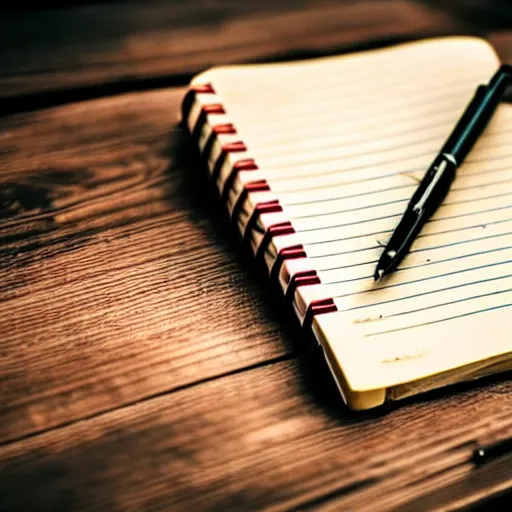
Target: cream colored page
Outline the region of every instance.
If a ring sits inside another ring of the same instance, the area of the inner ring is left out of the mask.
[[[450,38],[335,59],[325,59],[309,63],[220,70],[212,79],[251,155],[259,165],[258,179],[266,178],[272,190],[264,197],[277,197],[285,211],[265,216],[267,225],[289,218],[297,232],[289,240],[304,245],[308,258],[307,267],[317,270],[323,284],[299,288],[300,298],[306,304],[317,298],[333,297],[339,312],[318,317],[316,327],[330,345],[354,390],[390,386],[512,351],[512,342],[506,332],[512,297],[512,106],[502,105],[461,168],[445,202],[428,223],[395,274],[376,287],[371,276],[383,245],[398,221],[415,187],[479,84],[486,83],[499,64],[488,44],[470,38]],[[368,372],[361,369],[372,360],[374,368]]]

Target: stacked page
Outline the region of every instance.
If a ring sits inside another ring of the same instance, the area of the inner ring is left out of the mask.
[[[512,106],[503,103],[460,169],[445,201],[420,234],[396,272],[376,285],[373,280],[374,268],[386,242],[419,182],[479,85],[487,82],[500,64],[491,46],[476,38],[456,37],[421,41],[363,53],[293,63],[218,67],[195,77],[183,104],[183,118],[200,150],[209,177],[240,236],[279,287],[286,302],[321,347],[346,403],[353,409],[365,409],[418,392],[512,368],[512,344],[507,321],[512,312]]]

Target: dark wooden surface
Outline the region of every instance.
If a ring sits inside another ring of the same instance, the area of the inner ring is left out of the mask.
[[[512,37],[502,22],[495,30],[461,21],[450,12],[405,2],[350,2],[273,3],[195,2],[113,3],[36,12],[11,12],[2,19],[4,44],[0,93],[11,112],[0,121],[0,510],[113,510],[311,508],[342,510],[460,508],[505,499],[512,486],[512,457],[507,450],[479,465],[474,458],[476,448],[503,444],[512,430],[512,384],[506,377],[429,394],[384,410],[355,415],[345,409],[325,368],[300,348],[298,331],[281,313],[226,227],[203,185],[193,149],[175,119],[184,88],[177,87],[115,95],[110,83],[129,90],[171,82],[210,63],[251,60],[303,49],[324,50],[415,34],[447,32],[485,32],[504,58],[512,54]],[[170,35],[183,43],[158,44]],[[37,19],[43,23],[33,35],[27,36]],[[125,52],[126,41],[132,41],[133,52]]]
[[[172,83],[180,76],[193,74],[211,65],[266,59],[295,52],[326,52],[350,45],[367,42],[368,38],[382,40],[450,31],[462,25],[443,13],[428,6],[406,0],[362,0],[357,2],[330,0],[317,1],[275,0],[242,1],[236,0],[195,0],[185,2],[181,0],[147,0],[143,2],[118,2],[107,4],[81,5],[71,9],[51,9],[44,11],[4,13],[0,18],[0,47],[5,49],[0,55],[0,69],[9,71],[0,75],[0,99],[44,92],[48,94],[73,89],[111,86],[114,91],[137,82],[151,86],[157,77],[156,84],[165,83],[165,77]]]

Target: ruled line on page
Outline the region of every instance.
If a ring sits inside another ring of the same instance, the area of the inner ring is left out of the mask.
[[[371,170],[375,173],[376,168],[393,165],[398,166],[408,160],[430,157],[432,160],[435,156],[436,152],[439,148],[439,144],[432,143],[429,149],[420,153],[414,152],[406,157],[397,159],[396,157],[369,163],[360,164],[346,168],[338,168],[332,169],[331,164],[339,161],[335,160],[324,162],[320,162],[315,166],[311,163],[307,164],[315,168],[310,170],[305,166],[307,172],[301,172],[301,167],[299,166],[274,171],[268,174],[268,178],[274,183],[281,182],[287,182],[286,185],[291,182],[303,179],[318,181],[325,176],[337,176],[343,180],[331,182],[331,184],[354,183],[369,181],[376,179],[382,179],[386,177],[395,176],[399,174],[396,170],[386,173],[347,182],[343,179],[345,175],[351,172],[366,170]],[[476,164],[481,162],[500,161],[511,157],[512,153],[506,153],[506,154],[493,157],[473,158],[468,159],[463,165]],[[404,169],[400,174],[405,174],[417,171],[425,171],[426,167],[416,168],[410,169]],[[503,147],[503,143],[492,147],[484,148],[484,151]],[[322,163],[328,170],[318,170]],[[287,187],[282,192],[294,190]],[[313,184],[311,189],[322,188],[314,185]],[[479,153],[477,150],[471,152],[475,155]],[[431,163],[425,159],[425,166]],[[265,173],[265,168],[262,166],[262,173]],[[437,141],[442,140],[442,138],[438,138]]]
[[[310,244],[306,242],[304,245],[309,257],[313,259],[322,257],[326,257],[348,255],[360,252],[368,251],[374,249],[383,249],[384,242],[381,242],[381,244],[375,243],[373,245],[360,247],[353,249],[330,253],[314,253],[310,254],[309,248],[313,245],[318,245],[327,243],[331,243],[331,241],[327,241],[314,244]],[[508,222],[512,222],[512,217],[491,222],[480,223],[453,229],[438,232],[420,233],[417,237],[417,239],[427,238],[433,236],[451,233],[457,233],[470,230],[481,230],[483,226],[487,227],[505,223]],[[364,237],[373,238],[384,235],[388,235],[392,233],[392,229],[380,232],[369,235],[364,235]]]
[[[375,222],[401,214],[405,208],[406,200],[389,202],[389,204],[371,204],[372,197],[368,196],[363,204],[368,204],[368,207],[338,212],[334,211],[318,216],[298,218],[286,210],[287,217],[294,221],[294,227],[297,232],[313,232],[328,227],[334,227],[345,228],[357,224]],[[434,215],[427,223],[438,222],[447,218],[458,218],[454,215],[469,214],[473,211],[478,212],[490,211],[494,209],[488,207],[501,207],[510,205],[506,197],[512,193],[512,188],[510,184],[504,184],[500,187],[499,183],[488,188],[482,186],[478,188],[469,189],[466,191],[467,199],[464,199],[464,193],[456,192],[447,195],[451,200],[441,205]],[[501,189],[503,193],[489,194],[492,190]]]
[[[348,187],[344,189],[349,193],[351,187],[363,184],[367,185],[374,181],[386,179],[390,181],[394,179],[407,178],[417,185],[431,160],[434,156],[434,152],[428,152],[403,159],[379,163],[371,166],[372,175],[359,178],[351,179],[351,175],[359,176],[361,170],[368,170],[366,166],[360,166],[346,170],[339,169],[324,171],[317,170],[316,174],[302,175],[294,175],[281,179],[273,173],[262,169],[261,173],[276,192],[282,195],[306,192],[331,190],[335,187],[340,188]],[[482,175],[493,171],[482,171],[472,172],[468,168],[487,162],[502,162],[512,158],[512,152],[491,157],[487,155],[480,158],[473,158],[465,162],[459,171],[459,176]],[[420,166],[409,167],[408,162],[418,160],[425,162]],[[389,172],[375,172],[381,167],[389,167],[393,164],[393,170]],[[304,182],[298,186],[290,187],[291,182]]]
[[[360,234],[340,239],[328,239],[321,241],[305,241],[304,245],[308,247],[313,247],[326,244],[332,244],[340,242],[344,242],[353,241],[362,238],[375,238],[378,240],[380,239],[376,237],[381,237],[392,233],[394,229],[390,229],[381,231]],[[420,234],[417,238],[439,234],[450,233],[477,228],[482,226],[483,223],[473,224],[473,225],[436,232],[425,234]],[[384,247],[384,243],[383,240],[380,244],[376,245],[360,247],[360,248],[337,252],[331,254],[327,253],[326,256],[349,254],[366,250],[377,247]],[[487,222],[486,225],[491,225],[509,221],[512,219],[508,218],[507,219],[491,222]],[[315,255],[318,257],[325,255],[320,253]],[[325,228],[325,230],[330,230],[333,228]]]
[[[418,268],[422,265],[412,265],[410,262],[416,256],[423,256],[425,252],[426,254],[427,263],[431,263],[433,264],[438,262],[449,261],[456,258],[441,259],[433,262],[429,260],[434,257],[430,252],[442,249],[457,248],[462,245],[494,240],[498,238],[512,234],[512,232],[507,232],[483,238],[466,240],[454,243],[449,243],[432,247],[427,247],[420,250],[414,250],[409,252],[407,261],[410,263],[406,266],[398,267],[400,269],[407,269]],[[322,265],[322,259],[328,259],[320,257],[316,258],[311,258],[315,263],[315,270],[324,272],[333,271],[344,271],[353,270],[358,267],[369,266],[374,266],[377,262],[380,251],[375,250],[369,251],[375,256],[370,260],[359,261],[344,265],[338,265],[334,267]],[[329,260],[336,260],[337,256],[333,258],[329,258]]]
[[[452,286],[434,289],[430,289],[430,290],[399,297],[387,300],[383,300],[366,304],[353,306],[342,310],[342,312],[356,311],[360,311],[368,308],[377,307],[382,305],[393,304],[406,301],[410,299],[414,299],[433,295],[462,288],[468,288],[474,285],[479,285],[498,281],[505,279],[512,278],[512,274],[506,274],[479,280],[459,283]],[[387,315],[390,316],[397,316],[395,315]]]
[[[436,316],[436,315],[444,316],[443,312],[454,307],[470,307],[472,302],[478,302],[484,299],[501,301],[499,295],[505,294],[509,294],[512,290],[510,286],[510,278],[508,278],[506,288],[494,289],[488,285],[499,284],[498,281],[476,285],[471,289],[452,289],[441,292],[443,298],[430,296],[426,297],[411,298],[403,304],[394,303],[385,305],[377,305],[371,308],[367,311],[346,311],[340,312],[340,315],[346,314],[355,324],[362,323],[371,323],[370,329],[374,327],[379,329],[393,322],[405,322],[415,324],[414,320],[411,321],[411,317],[424,316],[427,311],[429,315]],[[468,292],[472,291],[477,293],[474,295],[467,295],[457,296],[454,294]],[[352,316],[353,312],[365,316]],[[413,309],[401,310],[402,307],[408,307]]]
[[[399,112],[410,116],[410,112],[426,106],[453,105],[455,102],[460,110],[470,98],[471,94],[478,84],[478,80],[472,81],[467,78],[461,80],[460,85],[466,85],[465,89],[451,87],[447,90],[444,85],[442,89],[424,86],[419,90],[416,104],[411,101],[417,97],[409,93],[405,103],[403,95],[395,97],[397,90],[393,94],[385,93],[389,100],[372,96],[368,98],[361,97],[359,91],[349,97],[360,104],[349,110],[346,104],[336,104],[336,99],[344,96],[338,91],[333,91],[332,95],[327,97],[325,113],[319,106],[319,101],[313,98],[309,101],[294,100],[292,113],[297,114],[284,119],[282,114],[275,110],[276,106],[272,108],[277,117],[270,125],[267,118],[261,116],[261,112],[265,110],[268,105],[268,99],[264,97],[262,105],[258,106],[254,117],[250,122],[246,114],[238,112],[239,121],[246,121],[240,125],[243,129],[246,139],[252,143],[263,143],[264,147],[270,144],[274,136],[282,137],[284,132],[290,135],[298,133],[297,126],[306,127],[316,126],[318,130],[322,125],[331,128],[334,133],[335,121],[341,121],[341,126],[350,119],[352,132],[356,127],[367,125],[371,119],[370,125],[375,124],[374,119],[389,120],[389,112],[395,116]],[[393,109],[386,113],[386,108],[395,104],[404,106],[401,110]],[[302,131],[302,138],[312,130]],[[449,92],[453,89],[458,91],[452,96]],[[261,118],[261,130],[257,130],[258,125]],[[440,112],[448,110],[444,108],[436,111]],[[394,118],[397,123],[401,116]],[[366,108],[368,114],[360,108]],[[300,104],[300,109],[295,105]],[[421,111],[422,116],[426,113]]]
[[[328,215],[340,214],[369,209],[375,207],[380,207],[394,204],[407,203],[410,201],[410,195],[404,195],[402,198],[391,201],[381,202],[383,203],[367,204],[363,206],[341,210],[327,210],[321,213],[310,214],[306,215],[293,215],[293,219],[307,219],[327,216]],[[484,184],[477,184],[465,187],[451,188],[450,193],[452,196],[454,192],[458,192],[485,188],[497,185],[512,183],[512,177],[505,180],[500,180],[488,182]],[[467,199],[459,201],[442,203],[443,205],[448,206],[470,202],[476,199]],[[512,192],[505,193],[488,196],[479,196],[478,199],[486,199],[508,195]],[[397,187],[393,188],[393,191],[405,189],[414,190],[417,186],[410,185],[412,186]],[[284,206],[290,206],[285,203]]]
[[[360,304],[361,294],[354,295],[351,300],[343,302],[336,300],[336,304],[340,309],[336,314],[346,317],[356,324],[370,324],[378,329],[385,325],[389,326],[392,321],[406,321],[410,318],[422,314],[434,315],[452,306],[479,300],[493,298],[501,294],[512,292],[512,274],[500,275],[499,274],[470,282],[460,280],[450,285],[437,289],[427,288],[424,283],[410,290],[408,296],[394,297],[388,300],[378,300],[379,296],[390,297],[390,290],[375,290],[373,295],[376,301],[372,301],[372,294],[365,295],[363,304]]]
[[[318,119],[322,116],[326,119],[332,119],[336,112],[345,113],[349,116],[371,112],[379,113],[381,109],[398,104],[403,104],[404,100],[403,92],[407,92],[408,101],[418,99],[417,106],[426,106],[449,97],[453,90],[459,93],[453,95],[452,99],[460,98],[464,100],[465,95],[470,95],[479,84],[487,79],[488,73],[478,73],[461,76],[454,75],[454,69],[446,70],[443,76],[456,76],[455,80],[444,81],[440,86],[438,81],[421,80],[421,74],[413,79],[401,80],[395,76],[389,83],[394,88],[385,90],[385,84],[381,82],[373,88],[364,90],[361,86],[355,86],[352,91],[343,91],[340,81],[330,90],[311,87],[308,94],[303,96],[297,95],[295,89],[293,100],[280,102],[273,105],[273,112],[280,117],[272,123],[272,129],[284,128],[292,125],[292,121]],[[236,106],[236,114],[245,121],[247,135],[255,136],[268,132],[269,127],[262,116],[261,108],[268,106],[268,97],[264,94],[255,94],[250,102],[245,102]],[[261,126],[261,132],[257,129]],[[301,104],[301,108],[296,107]],[[490,72],[491,68],[487,66]]]
[[[259,157],[273,156],[276,151],[282,153],[289,148],[294,151],[299,143],[302,148],[317,149],[326,149],[344,144],[359,144],[372,141],[373,134],[368,135],[368,130],[382,126],[382,119],[376,119],[372,116],[368,118],[361,118],[362,123],[358,122],[356,128],[351,122],[349,134],[343,131],[343,136],[336,132],[343,129],[343,125],[337,127],[324,121],[319,127],[317,123],[310,123],[292,131],[281,133],[277,136],[273,132],[263,139],[250,136],[244,137],[248,142],[250,147],[257,151]],[[415,110],[407,109],[403,111],[404,116],[394,116],[393,120],[395,125],[389,127],[387,133],[397,135],[416,132],[435,127],[443,128],[449,122],[453,125],[453,120],[460,112],[460,105],[451,109],[441,108],[429,110],[429,115],[420,117],[427,124],[417,125],[418,114]],[[447,121],[433,125],[432,121],[440,118]],[[408,123],[414,127],[407,130]],[[453,105],[450,100],[449,105]]]
[[[429,48],[422,48],[422,43],[413,43],[393,48],[366,52],[362,54],[347,55],[337,58],[329,58],[283,64],[247,66],[231,66],[204,73],[202,76],[217,77],[225,83],[228,91],[235,88],[232,83],[233,76],[239,77],[243,74],[251,80],[255,87],[266,85],[270,82],[275,83],[277,79],[302,77],[305,79],[295,84],[295,94],[299,96],[304,92],[309,95],[311,86],[319,87],[323,84],[341,85],[348,88],[355,88],[361,83],[377,87],[380,81],[388,79],[400,81],[408,75],[420,73],[424,70],[432,70],[431,64],[436,63],[432,72],[434,76],[437,71],[443,71],[445,79],[456,72],[459,76],[463,73],[471,74],[475,70],[498,64],[496,55],[489,45],[474,41],[465,41],[461,47],[460,41],[446,40],[429,43]],[[467,50],[471,51],[472,65],[470,69],[467,65]],[[344,81],[340,81],[338,74],[332,71],[343,72]],[[460,50],[465,46],[465,52]]]
[[[437,310],[436,312],[442,311],[437,308],[449,308],[449,306],[457,305],[458,304],[471,302],[486,298],[487,299],[499,299],[499,295],[512,293],[512,288],[506,288],[508,289],[494,290],[490,292],[468,297],[464,297],[443,303],[431,304],[427,307],[417,308],[417,309],[395,313],[388,316],[384,316],[378,320],[394,319],[400,317],[404,317],[407,315],[412,315],[428,311]],[[387,332],[392,332],[396,329],[391,329],[389,330],[379,331],[372,333],[367,333],[366,336],[370,336]],[[435,320],[437,322],[446,320],[448,318],[442,318]],[[407,326],[410,328],[418,326],[418,324],[414,324]]]
[[[315,99],[315,106],[322,107],[327,96],[331,94],[331,101],[338,99],[342,102],[349,100],[391,96],[408,92],[412,95],[426,94],[456,86],[460,89],[467,89],[478,84],[487,78],[487,75],[498,67],[497,60],[493,63],[486,60],[481,62],[480,68],[474,67],[469,71],[465,65],[459,66],[455,63],[437,63],[434,71],[418,63],[406,73],[394,73],[387,69],[384,75],[380,69],[374,76],[360,72],[348,77],[341,63],[331,62],[329,73],[324,75],[318,80],[312,80],[311,72],[303,67],[302,73],[283,73],[283,80],[289,79],[294,96],[287,96],[285,101],[276,104],[277,111],[281,113],[294,109],[296,103],[309,99]],[[265,102],[273,91],[268,88],[269,82],[276,82],[276,69],[265,75],[261,88],[257,85],[260,74],[246,73],[246,76],[252,75],[250,79],[255,92],[251,102],[241,102],[235,106],[237,113],[246,117],[259,113],[260,102]],[[210,81],[216,82],[221,93],[225,97],[247,93],[241,92],[238,84],[242,74],[238,70],[235,85],[221,79],[218,73],[209,72]],[[339,75],[335,75],[336,67],[340,73],[345,73],[342,80]]]
[[[354,122],[345,120],[342,114],[331,120],[324,119],[310,120],[306,123],[301,124],[296,120],[293,127],[282,127],[274,132],[265,132],[266,137],[253,136],[243,128],[240,132],[250,151],[262,159],[271,158],[284,153],[289,155],[306,148],[320,150],[338,147],[342,145],[350,146],[367,142],[371,144],[371,140],[384,124],[390,128],[385,135],[394,135],[405,134],[404,130],[409,126],[411,133],[438,127],[443,131],[443,126],[450,121],[453,125],[466,103],[454,104],[453,100],[447,101],[442,100],[426,112],[419,109],[406,108],[398,114],[394,112],[392,120],[388,112],[381,117],[375,116],[360,117]],[[426,122],[419,127],[414,121],[421,119]]]
[[[446,278],[472,272],[477,272],[482,270],[486,270],[512,263],[512,259],[508,259],[504,260],[501,260],[483,265],[459,269],[451,271],[420,278],[403,281],[389,285],[383,285],[379,286],[378,290],[391,290],[400,287],[414,285],[420,283],[422,284],[426,281],[431,281],[437,279]],[[344,294],[333,294],[333,299],[340,299],[363,295],[364,294],[374,294],[377,289],[371,288],[360,290]],[[331,287],[337,283],[329,283],[325,286]]]
[[[277,105],[281,112],[285,112],[291,109],[295,110],[294,105],[299,101],[311,98],[316,100],[315,105],[323,106],[322,100],[329,94],[341,100],[370,97],[374,98],[378,94],[389,96],[408,92],[412,95],[444,90],[451,87],[467,88],[488,78],[481,69],[473,69],[468,72],[467,65],[448,64],[442,65],[438,62],[434,70],[427,68],[423,64],[418,64],[408,73],[398,74],[387,68],[384,76],[381,69],[373,76],[359,73],[349,78],[345,75],[344,80],[340,80],[339,76],[335,76],[332,82],[326,74],[313,85],[310,71],[306,70],[298,75],[302,79],[294,83],[292,100]],[[259,102],[267,100],[267,94],[257,87],[257,76],[253,75],[251,84],[257,92],[252,102],[244,102],[237,106],[237,113],[248,115],[258,113]],[[493,65],[487,61],[480,63],[491,71]],[[262,82],[275,81],[275,75],[272,77],[266,76]],[[331,61],[329,75],[332,75],[334,67],[342,68],[333,65]],[[297,80],[297,76],[290,76],[290,80]],[[288,78],[289,73],[285,73],[284,79]],[[389,85],[392,89],[384,89]],[[240,79],[239,72],[236,79]],[[211,80],[216,80],[212,75]]]
[[[354,150],[359,147],[366,148],[374,142],[375,135],[366,127],[360,132],[350,125],[350,133],[331,138],[322,137],[318,131],[307,138],[303,136],[300,141],[289,142],[280,137],[276,138],[276,143],[273,147],[266,144],[260,148],[257,144],[251,144],[250,138],[244,137],[250,151],[265,165],[271,166],[273,161],[286,155],[288,159],[292,156],[297,159],[311,154],[326,153],[334,151],[338,151],[342,148]],[[460,107],[449,111],[444,110],[431,118],[437,120],[440,114],[444,114],[441,122],[421,125],[408,128],[406,123],[398,123],[394,118],[393,122],[402,129],[395,131],[391,130],[387,132],[386,137],[379,137],[379,143],[383,145],[387,141],[410,135],[421,135],[417,142],[424,142],[441,137],[443,133],[448,133],[460,111]],[[424,138],[424,134],[436,130],[435,136],[429,139]],[[331,126],[329,133],[343,130],[343,127]],[[345,155],[352,157],[368,153],[364,151],[360,153],[354,153]],[[410,121],[417,117],[417,113],[413,112]],[[397,146],[388,146],[389,150]],[[422,119],[429,120],[427,117]]]
[[[353,242],[356,246],[363,238],[376,237],[375,241],[384,244],[384,240],[380,238],[383,234],[390,233],[395,227],[397,217],[391,217],[376,221],[347,225],[342,228],[335,226],[324,227],[313,231],[304,232],[296,231],[300,237],[303,245],[313,248],[313,252],[321,249],[315,249],[314,246],[325,246],[325,244],[338,244],[349,245]],[[444,219],[435,218],[428,221],[424,227],[422,233],[430,233],[434,234],[443,232],[450,233],[457,232],[460,227],[480,226],[491,225],[497,220],[501,220],[501,213],[509,209],[507,204],[504,208],[492,209],[483,212],[479,211],[454,218]],[[456,224],[457,228],[445,229],[448,220],[451,225]],[[472,218],[475,214],[479,214],[478,223]]]
[[[313,194],[308,193],[308,198],[315,197],[314,199],[308,199],[295,202],[288,200],[287,196],[297,195],[303,192],[310,192],[311,188],[305,188],[301,191],[288,193],[280,191],[280,199],[285,206],[306,206],[312,204],[340,201],[352,198],[368,196],[403,189],[415,189],[418,185],[420,177],[418,177],[418,181],[410,184],[402,185],[385,186],[385,188],[379,188],[372,190],[365,187],[363,192],[350,192],[342,195],[336,190],[350,191],[350,185],[344,184],[333,187],[325,187],[332,193],[328,196],[317,197]],[[489,174],[493,174],[499,172],[509,172],[512,167],[512,159],[511,166],[496,168],[474,172],[468,171],[466,163],[463,170],[458,176],[454,184],[459,183],[475,176],[480,177]],[[413,169],[406,173],[387,175],[388,181],[396,184],[396,178],[406,174],[411,175],[422,171],[425,172],[426,168],[421,168]],[[451,190],[455,191],[461,189],[455,185]]]
[[[265,177],[272,189],[281,194],[302,192],[309,191],[329,190],[335,187],[347,187],[359,184],[372,182],[378,180],[406,177],[409,176],[411,180],[413,174],[425,172],[427,167],[430,162],[425,159],[425,165],[420,167],[408,168],[398,172],[395,171],[366,178],[356,179],[349,181],[343,175],[343,171],[335,171],[314,175],[303,176],[284,178],[280,180],[265,173]],[[512,153],[491,159],[483,158],[480,160],[473,160],[470,162],[465,162],[464,166],[471,164],[476,164],[482,162],[491,161],[506,160],[512,157]],[[301,180],[305,183],[294,188],[288,186],[291,181],[299,181]],[[430,152],[418,156],[432,158],[436,155]],[[351,171],[359,171],[366,168],[363,165],[361,168],[351,169]],[[332,178],[337,176],[344,179],[336,180]],[[330,178],[327,180],[321,180],[326,177]],[[279,187],[282,183],[286,187]],[[317,182],[316,186],[313,181]],[[419,183],[415,181],[416,185]],[[488,172],[486,171],[480,174]]]
[[[245,137],[249,143],[263,142],[284,131],[296,130],[298,126],[327,123],[332,128],[338,120],[338,128],[348,125],[349,120],[353,129],[362,129],[367,125],[365,120],[372,119],[369,127],[381,125],[383,121],[390,120],[390,114],[395,115],[419,110],[423,107],[427,107],[435,104],[439,109],[432,112],[441,112],[443,105],[445,112],[447,106],[452,105],[458,101],[458,109],[463,108],[464,104],[470,100],[471,93],[477,87],[477,82],[469,82],[470,84],[462,94],[460,86],[451,88],[439,88],[417,97],[409,96],[406,103],[403,98],[389,97],[388,101],[376,98],[370,101],[366,98],[359,98],[352,108],[347,108],[344,104],[336,105],[331,97],[325,104],[327,110],[322,110],[317,101],[306,102],[314,107],[309,109],[303,105],[299,108],[295,105],[293,115],[283,118],[279,112],[274,113],[281,116],[269,126],[268,120],[258,115],[249,123],[241,124]],[[393,108],[402,105],[401,109]],[[396,121],[401,120],[398,116]],[[260,110],[265,106],[261,105]]]
[[[385,155],[395,152],[406,147],[412,151],[414,146],[432,143],[438,144],[443,135],[438,132],[428,138],[423,133],[417,132],[418,138],[408,138],[407,143],[404,145],[403,137],[395,136],[388,138],[380,137],[379,142],[373,144],[372,150],[368,150],[369,143],[355,144],[345,145],[341,144],[330,148],[323,148],[322,151],[315,150],[309,151],[303,151],[297,150],[288,155],[282,154],[286,151],[281,152],[275,157],[262,157],[255,153],[254,154],[262,168],[273,166],[275,162],[279,162],[279,171],[282,175],[287,169],[296,169],[298,165],[303,166],[310,164],[332,163],[337,161],[341,158],[348,159],[375,157],[380,154]],[[397,141],[395,145],[386,144],[387,140]],[[445,124],[447,132],[453,123]],[[360,146],[362,146],[361,150],[356,149]],[[440,127],[432,127],[437,130]]]
[[[486,308],[468,312],[457,315],[447,317],[440,319],[416,324],[388,330],[370,333],[365,334],[365,337],[374,337],[380,335],[388,334],[392,333],[411,329],[435,324],[466,317],[477,315],[479,314],[497,310],[507,308],[512,306],[512,303],[505,304],[501,304],[494,306]]]
[[[427,262],[420,264],[398,267],[395,271],[395,273],[406,271],[410,271],[416,269],[443,263],[466,259],[467,258],[493,253],[505,250],[512,249],[512,245],[509,245],[490,250],[486,250],[478,251],[473,253],[460,255],[435,261],[436,262]],[[363,276],[332,282],[328,282],[325,284],[335,284],[363,280],[373,279],[373,273],[374,265],[371,265],[371,272]],[[340,270],[338,269],[328,269],[331,270]]]
[[[339,310],[342,311],[353,305],[368,303],[373,300],[378,301],[384,295],[398,294],[400,296],[426,287],[430,289],[435,286],[439,278],[444,283],[454,283],[476,279],[480,277],[499,276],[507,273],[507,268],[512,262],[512,251],[509,247],[501,251],[496,251],[491,254],[476,254],[458,262],[457,268],[453,266],[452,261],[445,261],[433,266],[417,269],[413,269],[406,273],[402,272],[394,276],[394,280],[391,284],[381,283],[376,287],[368,276],[363,279],[354,279],[343,282],[332,282],[321,280],[324,284],[320,285],[324,294],[333,298]]]
[[[417,154],[417,148],[426,147],[430,153],[430,147],[435,147],[434,152],[450,132],[447,124],[446,132],[436,133],[431,136],[427,137],[420,133],[418,138],[406,138],[394,136],[389,139],[380,136],[374,144],[361,144],[362,150],[355,152],[350,152],[354,146],[341,144],[333,148],[313,151],[302,153],[298,150],[290,154],[283,151],[273,158],[262,158],[254,151],[254,155],[262,168],[271,168],[278,164],[279,168],[274,172],[280,176],[284,176],[293,170],[296,177],[299,170],[313,164],[317,167],[323,164],[328,165],[345,161],[361,159],[366,163],[346,168],[339,168],[339,173],[359,168],[363,165],[366,169],[369,165],[382,165],[388,163],[396,163],[406,159],[406,155],[412,157],[422,156],[425,151]],[[481,152],[503,147],[504,141],[493,145],[488,143],[484,148],[479,148],[483,141],[512,134],[512,129],[497,130],[491,126],[480,138],[477,146],[472,152],[474,157]],[[382,160],[375,159],[380,155],[389,155],[394,158]],[[386,143],[388,140],[398,141],[393,145]],[[398,150],[403,155],[401,159],[397,159]],[[371,157],[376,160],[372,163],[366,162]],[[310,159],[305,158],[308,154]],[[371,151],[368,146],[372,146]]]
[[[443,114],[452,117],[453,121],[470,100],[474,88],[469,87],[468,91],[461,93],[460,89],[452,95],[442,94],[430,97],[423,95],[416,102],[408,95],[406,102],[403,97],[396,99],[396,104],[401,108],[390,108],[389,104],[381,101],[363,112],[359,106],[359,111],[353,113],[344,108],[336,109],[330,99],[328,112],[323,113],[316,110],[311,114],[306,115],[303,104],[297,110],[297,115],[285,120],[277,119],[270,125],[267,118],[261,119],[266,129],[259,134],[253,131],[257,120],[249,123],[242,124],[244,136],[250,144],[263,151],[272,148],[272,142],[296,141],[299,137],[303,140],[311,141],[317,139],[325,140],[326,134],[329,141],[335,141],[333,134],[338,134],[341,142],[346,135],[350,138],[353,134],[360,136],[368,132],[382,132],[383,122],[388,127],[391,123],[399,127],[417,120],[432,120]],[[498,109],[497,115],[503,115]],[[263,104],[259,110],[264,109]]]
[[[439,245],[422,247],[410,250],[408,254],[419,254],[425,252],[463,245],[464,244],[475,243],[487,240],[498,238],[503,236],[512,235],[512,231],[508,231],[508,232],[490,235],[489,236],[470,239],[466,239],[455,242],[450,242]],[[328,271],[331,270],[338,270],[352,268],[358,266],[377,263],[378,259],[377,256],[375,259],[362,261],[348,265],[328,268],[318,268],[318,270]],[[323,256],[309,256],[313,260],[318,260],[323,258],[332,257],[329,255]],[[383,248],[380,246],[376,246],[366,250],[374,252]],[[333,256],[339,256],[337,253]],[[360,253],[364,251],[356,251]],[[353,253],[345,253],[349,255]]]
[[[512,208],[512,205],[506,205],[482,210],[472,211],[444,217],[435,217],[428,220],[425,224],[436,222],[440,222],[459,218],[489,212],[505,210]],[[401,218],[402,212],[394,214],[356,221],[339,224],[325,226],[325,228],[341,228],[370,223],[382,220],[395,219]],[[296,229],[294,230],[298,233],[316,232],[319,228],[301,229]]]

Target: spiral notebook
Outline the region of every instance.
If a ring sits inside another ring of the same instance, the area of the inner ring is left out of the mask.
[[[376,286],[372,275],[382,248],[401,215],[413,191],[480,83],[486,83],[499,66],[498,57],[485,41],[465,36],[427,40],[354,54],[288,63],[230,66],[211,69],[195,77],[183,102],[182,117],[196,142],[212,185],[242,240],[253,252],[255,264],[262,266],[283,297],[285,307],[293,309],[301,325],[320,346],[347,406],[360,411],[431,389],[512,369],[512,337],[509,319],[512,314],[512,105],[502,104],[459,172],[448,196],[421,233],[397,271]]]

